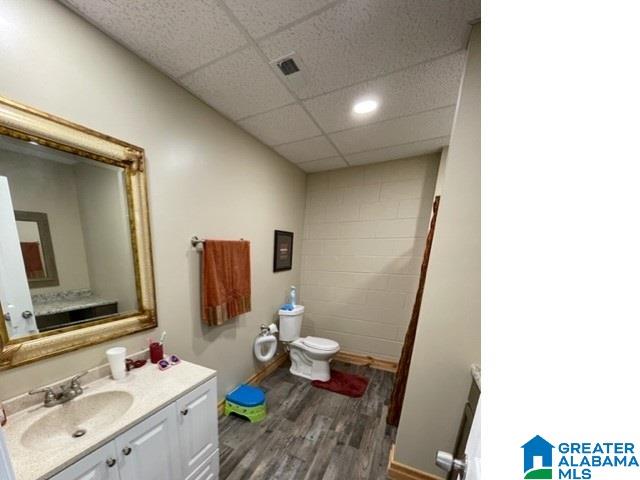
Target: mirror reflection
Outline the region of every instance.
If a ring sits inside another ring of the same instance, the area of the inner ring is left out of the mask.
[[[47,275],[44,264],[44,255],[42,249],[42,241],[40,237],[38,226],[35,222],[18,221],[16,216],[16,221],[22,255],[28,280],[43,280]]]
[[[34,288],[46,286],[55,286],[59,284],[48,222],[48,215],[43,212],[28,212],[15,210],[14,214],[17,228],[21,251],[29,286]]]
[[[34,222],[18,221],[16,216],[16,221],[22,255],[28,280],[43,280],[47,275],[44,264],[44,254],[42,250],[42,241],[40,237],[38,225]]]
[[[0,140],[0,305],[7,333],[11,339],[83,324],[88,322],[138,310],[138,305],[124,169],[42,146],[2,136]]]

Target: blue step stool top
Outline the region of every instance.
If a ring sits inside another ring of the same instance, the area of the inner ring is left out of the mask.
[[[226,395],[226,400],[244,407],[253,407],[264,404],[265,400],[265,393],[259,388],[247,385],[241,385]]]

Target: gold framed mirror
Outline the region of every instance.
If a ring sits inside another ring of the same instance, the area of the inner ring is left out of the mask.
[[[0,370],[10,368],[140,331],[156,327],[155,295],[146,183],[144,149],[10,100],[0,97]]]

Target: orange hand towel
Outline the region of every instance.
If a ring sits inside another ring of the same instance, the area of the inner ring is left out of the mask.
[[[202,321],[209,325],[220,325],[232,318],[252,310],[251,309],[250,241],[233,241],[205,240],[203,244],[203,250],[201,260],[201,275]]]

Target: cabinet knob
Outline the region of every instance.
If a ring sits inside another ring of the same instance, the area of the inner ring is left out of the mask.
[[[132,451],[131,447],[128,446],[122,449],[122,453],[126,456],[128,456],[131,452]]]
[[[108,458],[106,461],[107,466],[111,468],[112,467],[116,464],[116,459],[112,458]]]
[[[188,408],[184,408],[186,409],[181,410],[181,414],[184,416],[185,416],[189,413],[189,409]]]

